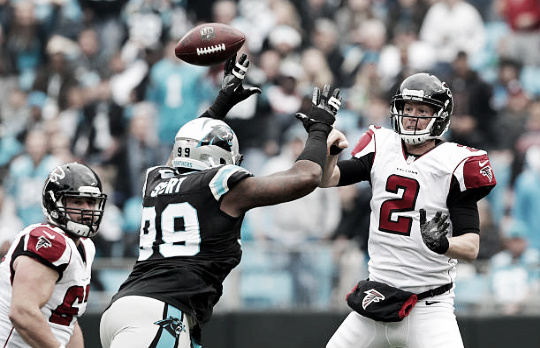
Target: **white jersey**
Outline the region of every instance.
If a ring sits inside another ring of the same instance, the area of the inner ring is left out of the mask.
[[[15,330],[8,316],[12,296],[13,262],[16,257],[23,255],[31,257],[45,265],[56,270],[60,275],[50,299],[41,310],[55,336],[62,344],[66,345],[71,337],[77,318],[83,314],[86,308],[90,286],[91,268],[95,254],[95,247],[91,239],[81,238],[78,249],[73,240],[60,228],[47,224],[35,224],[27,227],[16,236],[7,254],[0,264],[0,347],[7,348],[25,348],[30,347]]]
[[[448,215],[449,210],[447,205],[451,184],[457,182],[461,192],[477,188],[495,186],[495,181],[486,152],[449,142],[442,143],[420,157],[407,159],[404,150],[400,136],[392,130],[372,126],[361,139],[353,151],[353,157],[360,158],[369,154],[373,156],[369,175],[372,188],[371,210],[368,249],[370,258],[369,265],[369,278],[406,290],[417,293],[443,285],[454,281],[457,261],[431,251],[423,242],[420,231],[419,212],[422,208],[426,210],[428,222],[438,210]],[[448,236],[452,236],[452,225]]]

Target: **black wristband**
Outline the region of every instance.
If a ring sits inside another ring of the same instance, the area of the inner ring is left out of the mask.
[[[313,122],[309,127],[309,131],[308,129],[309,135],[311,132],[318,131],[325,133],[325,136],[326,138],[331,131],[332,130],[332,126],[328,124],[321,122]]]
[[[211,117],[216,119],[223,120],[227,114],[231,109],[235,105],[230,105],[229,100],[230,97],[226,96],[221,90],[213,104],[209,107],[208,112],[211,116]]]
[[[328,134],[325,130],[314,130],[310,127],[310,131],[308,134],[308,138],[302,153],[298,156],[297,161],[302,160],[308,160],[316,163],[320,165],[323,170],[326,161],[327,147],[326,143]]]
[[[436,248],[432,249],[435,253],[441,254],[445,254],[448,251],[449,247],[449,242],[447,237],[443,237],[440,241],[440,243]]]

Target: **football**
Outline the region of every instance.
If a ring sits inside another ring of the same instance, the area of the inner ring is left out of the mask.
[[[235,54],[241,48],[245,41],[245,35],[237,29],[231,26],[221,23],[205,23],[197,26],[185,34],[179,41],[175,48],[175,55],[182,60],[193,65],[208,66],[220,64],[224,62]]]

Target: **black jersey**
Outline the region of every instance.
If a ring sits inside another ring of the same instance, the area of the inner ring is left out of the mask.
[[[240,167],[231,164],[202,171],[197,171],[181,174],[171,167],[155,167],[148,170],[144,189],[143,208],[140,233],[139,257],[129,277],[121,286],[113,301],[123,296],[134,295],[152,297],[172,305],[193,316],[202,325],[210,319],[214,306],[222,295],[222,283],[231,270],[239,264],[241,258],[240,231],[244,215],[237,218],[231,217],[220,210],[221,198],[236,184],[252,174]]]

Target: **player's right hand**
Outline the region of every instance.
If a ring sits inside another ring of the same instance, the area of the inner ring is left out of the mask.
[[[309,132],[315,130],[320,130],[324,131],[328,134],[331,130],[336,118],[337,113],[341,106],[342,99],[339,88],[334,89],[330,96],[330,85],[325,84],[322,93],[319,87],[314,87],[312,98],[312,108],[308,115],[302,113],[298,113],[295,115],[303,124],[305,129]]]
[[[242,83],[248,70],[249,64],[250,62],[245,53],[236,62],[236,54],[226,61],[224,68],[224,75],[220,92],[222,92],[227,95],[233,100],[234,104],[246,99],[253,94],[262,92],[259,87],[244,87]]]
[[[334,127],[328,136],[327,141],[327,147],[329,150],[330,155],[336,155],[340,153],[346,148],[350,145],[348,141],[344,134],[335,128]]]
[[[261,89],[257,87],[251,87],[243,86],[243,82],[249,66],[250,61],[245,53],[236,61],[236,54],[226,61],[224,68],[224,75],[219,93],[215,101],[208,110],[211,117],[218,119],[223,120],[232,107],[256,93],[261,93]]]

